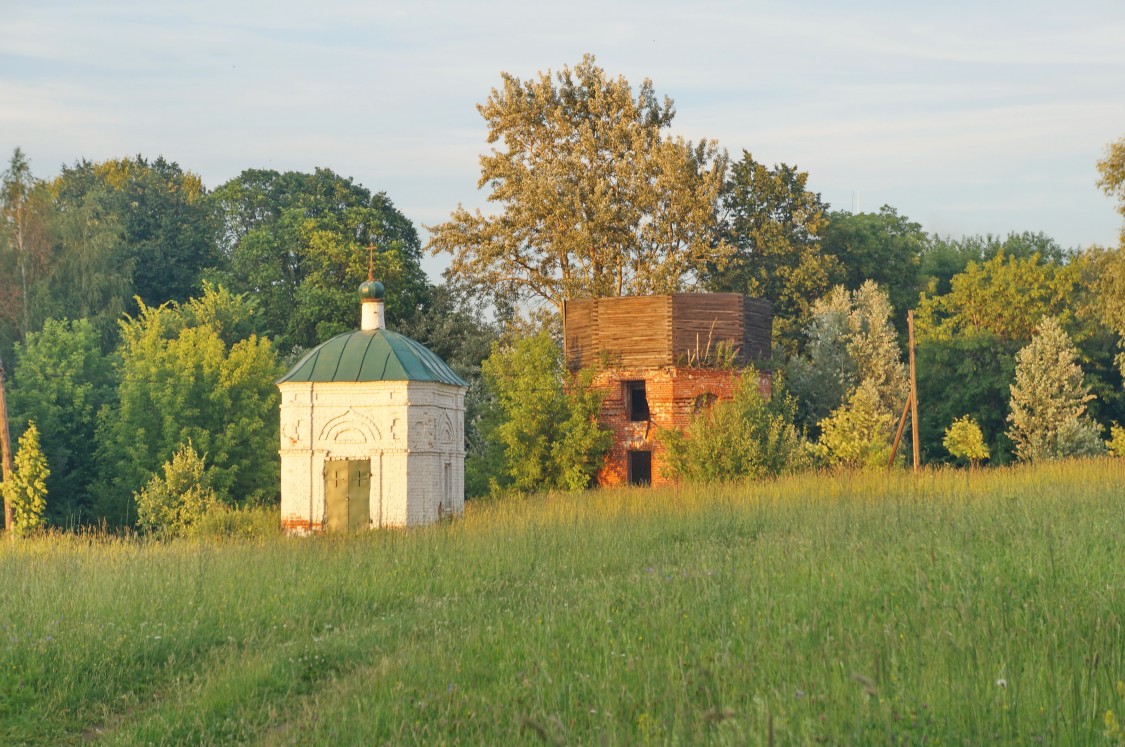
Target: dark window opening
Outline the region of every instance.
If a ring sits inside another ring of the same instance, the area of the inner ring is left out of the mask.
[[[625,382],[626,407],[629,421],[648,421],[650,417],[649,406],[647,401],[645,381],[629,381]]]
[[[628,451],[628,484],[642,486],[651,484],[651,451]]]

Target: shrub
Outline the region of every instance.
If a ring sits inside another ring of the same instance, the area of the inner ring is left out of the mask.
[[[1125,428],[1115,423],[1111,428],[1111,438],[1107,445],[1109,452],[1115,456],[1125,458]]]
[[[802,440],[794,425],[795,403],[792,397],[780,392],[769,398],[763,397],[758,388],[758,374],[752,367],[744,372],[732,398],[716,402],[697,416],[687,431],[663,430],[657,436],[665,444],[667,457],[666,468],[669,477],[701,481],[725,480],[742,477],[763,478],[797,470],[807,462]]]
[[[17,537],[29,536],[43,528],[43,518],[46,508],[46,481],[50,474],[46,459],[40,448],[39,432],[34,422],[29,422],[27,430],[20,438],[11,478],[2,485],[4,497],[11,505],[13,521],[10,531]]]
[[[496,407],[482,425],[483,437],[500,445],[503,451],[491,455],[489,465],[498,468],[499,474],[492,476],[494,493],[509,488],[518,492],[585,489],[589,486],[612,442],[612,434],[597,423],[602,393],[591,387],[591,374],[586,372],[570,377],[564,368],[561,348],[546,332],[518,339],[506,345],[494,343],[491,355],[482,364],[482,374]],[[476,464],[466,466],[470,472],[476,469]]]
[[[976,421],[971,416],[966,415],[955,420],[945,432],[943,444],[948,452],[956,458],[968,461],[972,467],[976,467],[982,460],[989,458],[990,454],[988,446],[984,441],[982,432]]]
[[[866,380],[858,387],[847,402],[819,423],[821,436],[811,451],[818,460],[826,466],[852,469],[883,466],[887,463],[891,450],[890,438],[895,419],[882,409],[877,388],[871,380]]]
[[[195,536],[211,539],[254,539],[271,537],[280,534],[280,518],[276,507],[235,507],[214,501],[205,511],[193,528],[193,532]]]
[[[196,452],[190,441],[178,447],[171,461],[163,464],[163,476],[154,475],[143,489],[134,494],[139,527],[164,539],[192,534],[208,512],[219,503],[218,497],[211,484],[210,476],[205,469],[205,459]]]

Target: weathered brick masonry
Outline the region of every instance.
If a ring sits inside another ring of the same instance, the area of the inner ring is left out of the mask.
[[[593,385],[605,393],[599,421],[614,432],[614,440],[604,466],[595,477],[600,486],[616,486],[630,483],[629,451],[651,453],[650,478],[652,485],[664,485],[673,482],[665,473],[665,448],[657,436],[661,429],[685,430],[699,411],[715,401],[730,398],[741,377],[741,370],[677,367],[655,369],[615,369],[599,371]],[[643,381],[650,416],[648,420],[629,420],[629,391],[625,382]],[[770,372],[759,372],[759,389],[764,396],[769,396],[772,378]]]
[[[768,303],[734,294],[678,294],[667,296],[608,298],[568,301],[564,308],[565,356],[569,369],[595,368],[594,386],[605,392],[599,421],[614,432],[613,445],[597,477],[598,485],[665,484],[671,482],[666,473],[665,449],[658,436],[660,429],[687,429],[696,414],[715,401],[731,397],[747,363],[758,363],[768,355],[773,314]],[[769,396],[772,377],[768,371],[760,371],[758,385],[764,395]]]

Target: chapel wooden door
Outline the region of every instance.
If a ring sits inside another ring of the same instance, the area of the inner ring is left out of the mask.
[[[370,460],[327,460],[325,466],[326,527],[330,531],[354,531],[368,528],[370,524]]]

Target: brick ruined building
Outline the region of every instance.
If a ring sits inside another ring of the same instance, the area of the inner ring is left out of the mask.
[[[605,392],[599,421],[614,432],[613,445],[596,479],[600,486],[664,484],[671,482],[664,474],[664,447],[656,437],[659,429],[686,428],[698,412],[718,399],[730,398],[746,364],[754,364],[759,370],[759,389],[768,397],[772,375],[761,367],[769,354],[772,326],[772,307],[768,302],[735,294],[685,293],[659,296],[602,298],[566,301],[563,311],[565,360],[571,372],[587,367],[595,370],[594,386]],[[714,358],[726,351],[733,357],[733,366],[714,366]]]

